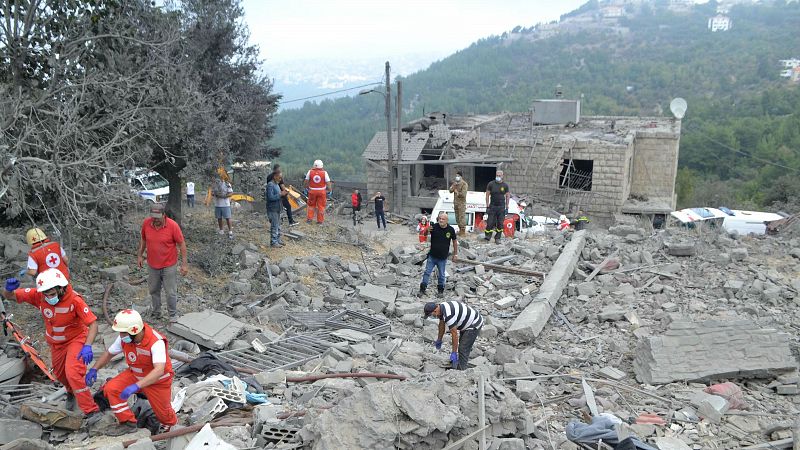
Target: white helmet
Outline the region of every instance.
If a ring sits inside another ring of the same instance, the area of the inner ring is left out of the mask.
[[[36,288],[38,292],[42,292],[47,291],[55,287],[66,287],[69,283],[66,277],[59,269],[53,268],[49,268],[38,275],[36,279]]]
[[[559,218],[560,221],[566,221],[567,219],[568,218],[564,215],[561,215]]]
[[[127,333],[131,335],[135,335],[141,332],[144,326],[141,316],[138,312],[132,309],[126,309],[121,311],[115,316],[112,327],[114,331]]]
[[[320,160],[315,160],[313,166],[314,168],[321,169],[323,168],[323,162]]]

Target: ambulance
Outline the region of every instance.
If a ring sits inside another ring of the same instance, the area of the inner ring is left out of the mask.
[[[520,205],[512,196],[509,200],[508,214],[503,224],[506,235],[513,235],[515,231],[527,234],[536,234],[543,233],[550,229],[555,229],[558,223],[557,219],[540,216],[525,216],[524,211],[524,204]],[[485,192],[468,191],[467,196],[465,216],[465,224],[466,232],[483,231],[486,227],[486,201]],[[439,197],[432,212],[430,219],[433,224],[441,211],[448,214],[448,222],[458,232],[458,226],[456,220],[453,201],[454,195],[447,190],[438,190]]]

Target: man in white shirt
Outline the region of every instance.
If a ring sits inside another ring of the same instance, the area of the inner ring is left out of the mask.
[[[228,234],[230,238],[233,238],[231,219],[231,202],[230,198],[233,194],[233,190],[231,184],[219,177],[218,177],[212,190],[212,194],[214,198],[215,214],[218,224],[219,229],[218,232],[220,235],[224,234],[223,227],[223,218],[227,222]]]
[[[186,183],[186,192],[187,206],[193,208],[195,205],[195,184],[191,181]]]

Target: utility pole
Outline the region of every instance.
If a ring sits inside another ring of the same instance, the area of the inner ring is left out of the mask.
[[[394,179],[394,157],[392,149],[392,136],[391,113],[391,101],[390,64],[387,60],[385,64],[385,111],[387,127],[387,152],[388,178],[388,184],[390,203],[391,201],[389,210],[392,212],[396,211],[396,201]]]
[[[397,118],[397,148],[398,174],[398,190],[397,188],[398,195],[396,195],[398,203],[396,211],[399,213],[403,213],[403,204],[404,192],[403,188],[404,168],[402,164],[402,83],[399,79],[397,82],[396,114]]]

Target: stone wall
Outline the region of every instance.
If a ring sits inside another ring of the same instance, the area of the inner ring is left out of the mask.
[[[680,135],[673,133],[637,131],[634,142],[633,165],[631,179],[631,194],[648,198],[661,198],[669,200],[671,208],[675,209],[675,181],[677,174]]]
[[[370,197],[375,194],[375,192],[381,191],[388,199],[388,171],[380,169],[365,161],[364,164],[364,169],[366,170],[367,180],[367,186],[368,194]],[[385,166],[386,162],[382,161],[378,163],[381,163]]]
[[[639,381],[648,384],[662,384],[678,381],[706,380],[719,378],[764,376],[776,371],[792,370],[798,367],[789,347],[789,335],[769,328],[761,328],[753,322],[744,320],[727,322],[711,320],[703,322],[674,321],[664,335],[645,338],[639,342],[634,360],[634,370]]]

